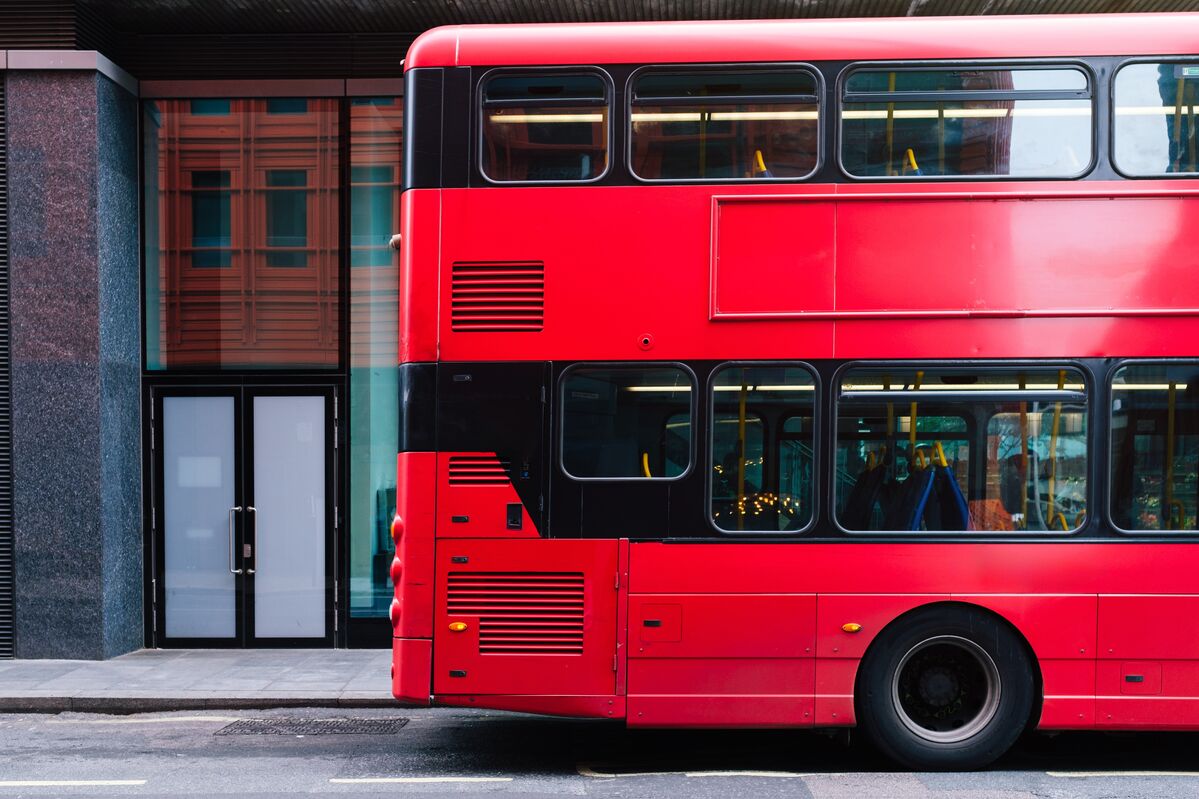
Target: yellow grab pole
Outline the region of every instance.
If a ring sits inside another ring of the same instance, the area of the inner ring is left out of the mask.
[[[1168,406],[1165,467],[1165,494],[1166,498],[1163,517],[1163,529],[1179,529],[1185,525],[1174,526],[1174,466],[1175,444],[1176,400],[1177,384],[1170,381],[1168,388]]]
[[[1059,430],[1061,411],[1061,401],[1055,402],[1054,418],[1052,427],[1050,447],[1050,464],[1048,481],[1047,528],[1053,521],[1055,500],[1055,486],[1057,455],[1056,449]],[[1065,370],[1059,370],[1058,391],[1064,390]]]
[[[746,464],[745,451],[746,429],[746,412],[748,387],[746,379],[746,370],[742,369],[743,376],[739,402],[738,435],[738,449],[739,453],[738,462],[738,530],[743,529],[744,514],[746,509],[745,502],[745,468]]]
[[[914,401],[910,403],[909,425],[909,441],[911,457],[914,457],[916,447],[917,433],[917,402]],[[914,386],[914,390],[919,390],[922,380],[924,371],[917,371]]]

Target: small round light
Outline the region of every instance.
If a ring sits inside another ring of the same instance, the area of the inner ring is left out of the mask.
[[[465,622],[458,621],[456,622],[451,622],[448,626],[450,631],[455,632],[462,632],[466,630],[468,626]]]
[[[855,633],[859,632],[862,628],[861,624],[854,622],[850,622],[845,624],[840,628],[845,632],[850,633]]]

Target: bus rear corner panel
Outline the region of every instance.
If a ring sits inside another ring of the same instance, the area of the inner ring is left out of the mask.
[[[598,540],[548,538],[545,496],[549,458],[546,443],[549,425],[550,365],[544,362],[439,363],[437,384],[436,533],[432,687],[437,704],[501,709],[581,717],[618,718],[624,715],[623,699],[617,692],[617,635],[621,585],[618,575],[620,541],[614,538]]]

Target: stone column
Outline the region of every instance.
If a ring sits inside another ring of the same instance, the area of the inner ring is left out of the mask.
[[[143,554],[140,377],[140,282],[138,188],[138,106],[135,86],[96,53],[8,53],[8,98],[16,624],[16,655],[21,658],[108,658],[143,645]]]

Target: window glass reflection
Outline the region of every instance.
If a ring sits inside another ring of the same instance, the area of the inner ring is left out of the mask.
[[[1080,528],[1086,519],[1087,475],[1086,391],[1082,376],[1076,369],[922,369],[900,367],[852,369],[843,378],[838,401],[835,464],[836,519],[847,529],[858,531],[1070,531]]]
[[[1129,65],[1119,69],[1114,82],[1114,123],[1113,138],[1115,163],[1122,172],[1136,176],[1199,173],[1199,126],[1195,120],[1199,110],[1199,63],[1143,63]]]
[[[1066,177],[1081,175],[1092,161],[1092,104],[1087,76],[1078,69],[973,69],[965,70],[871,70],[855,72],[847,81],[842,108],[842,164],[851,175],[866,177],[934,177],[957,176]]]
[[[1122,529],[1140,531],[1199,530],[1199,364],[1190,363],[1130,365],[1119,369],[1112,380],[1111,501],[1113,522]]]
[[[777,532],[801,530],[811,521],[813,504],[814,413],[815,387],[813,376],[802,368],[767,366],[748,366],[720,369],[713,382],[712,397],[711,513],[714,522],[721,530]]]
[[[289,98],[285,100],[244,99],[158,100],[144,106],[147,363],[149,369],[198,368],[332,368],[339,363],[338,100]]]
[[[398,254],[388,246],[391,235],[399,230],[401,160],[403,136],[402,103],[397,97],[370,97],[350,100],[349,175],[350,392],[350,546],[350,614],[354,617],[385,617],[393,594],[389,573],[393,552],[390,525],[396,509],[396,469],[399,433],[399,405],[397,357],[398,304]]]

